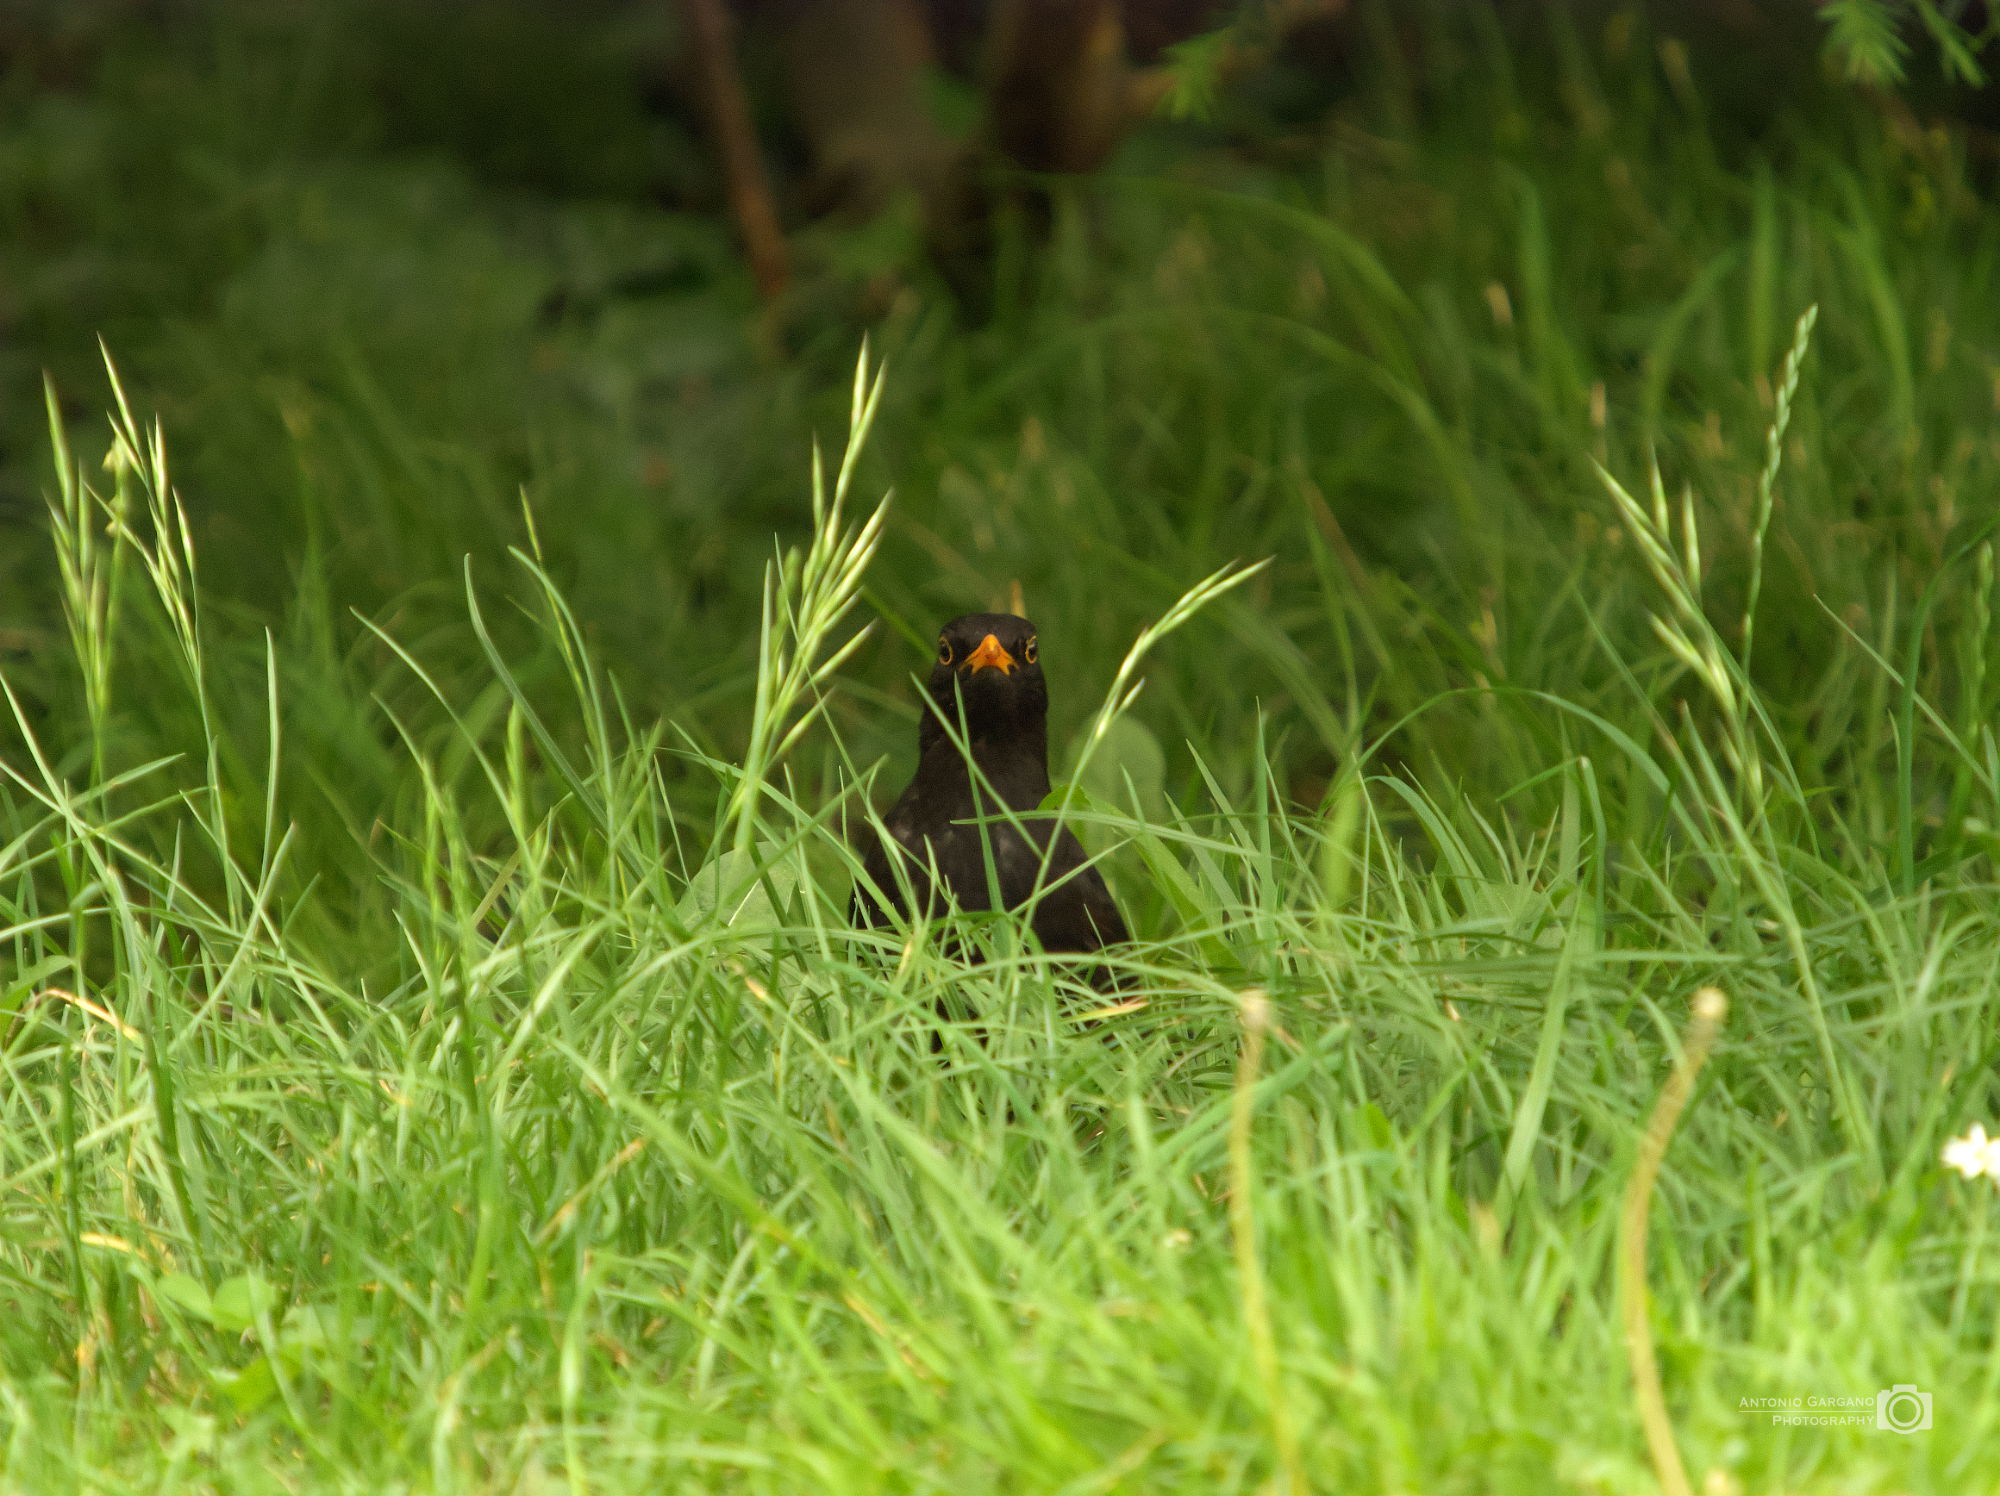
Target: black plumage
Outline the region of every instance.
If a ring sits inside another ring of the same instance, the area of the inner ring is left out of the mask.
[[[993,909],[996,884],[1000,908],[1020,909],[1041,886],[1031,914],[1032,929],[1046,952],[1086,954],[1129,938],[1126,925],[1104,881],[1072,833],[1035,814],[1051,788],[1047,764],[1047,696],[1035,627],[1012,614],[973,614],[945,624],[927,686],[930,701],[919,728],[919,761],[913,780],[884,818],[892,842],[870,836],[862,852],[867,881],[857,882],[853,900],[856,923],[878,924],[882,912],[868,889],[869,881],[901,909],[905,882],[924,916],[943,912],[947,900],[966,911]],[[1025,817],[1017,823],[1002,819],[1003,808]],[[890,866],[892,846],[900,867]]]

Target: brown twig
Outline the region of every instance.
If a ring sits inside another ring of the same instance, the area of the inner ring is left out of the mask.
[[[761,294],[768,303],[782,294],[789,276],[788,254],[775,209],[732,44],[730,19],[721,0],[682,0],[705,85],[713,132],[722,161],[731,209]]]

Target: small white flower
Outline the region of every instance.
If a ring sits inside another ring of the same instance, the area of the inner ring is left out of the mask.
[[[1964,1137],[1951,1139],[1943,1149],[1942,1160],[1947,1166],[1956,1169],[1967,1179],[1976,1178],[1983,1174],[2000,1182],[2000,1137],[1989,1138],[1981,1124],[1975,1122]]]

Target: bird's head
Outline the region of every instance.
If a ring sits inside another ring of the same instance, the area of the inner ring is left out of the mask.
[[[967,726],[975,739],[1045,730],[1047,699],[1034,624],[1013,614],[971,614],[952,619],[941,629],[927,689],[947,721],[957,723],[961,701]]]

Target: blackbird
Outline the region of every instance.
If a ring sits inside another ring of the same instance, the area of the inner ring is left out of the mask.
[[[1051,789],[1047,765],[1047,695],[1034,624],[1013,614],[972,614],[953,619],[942,628],[927,688],[930,704],[919,727],[919,760],[914,778],[884,819],[893,842],[872,838],[863,851],[863,866],[873,886],[903,909],[903,879],[924,916],[943,911],[939,888],[961,910],[991,910],[996,883],[1002,908],[1019,909],[1041,887],[1030,918],[1037,938],[1048,953],[1090,953],[1128,938],[1127,927],[1103,879],[1071,832],[1046,819],[1005,820],[1005,811],[1033,816]],[[864,882],[857,882],[853,901],[856,923],[877,924],[883,914]]]

